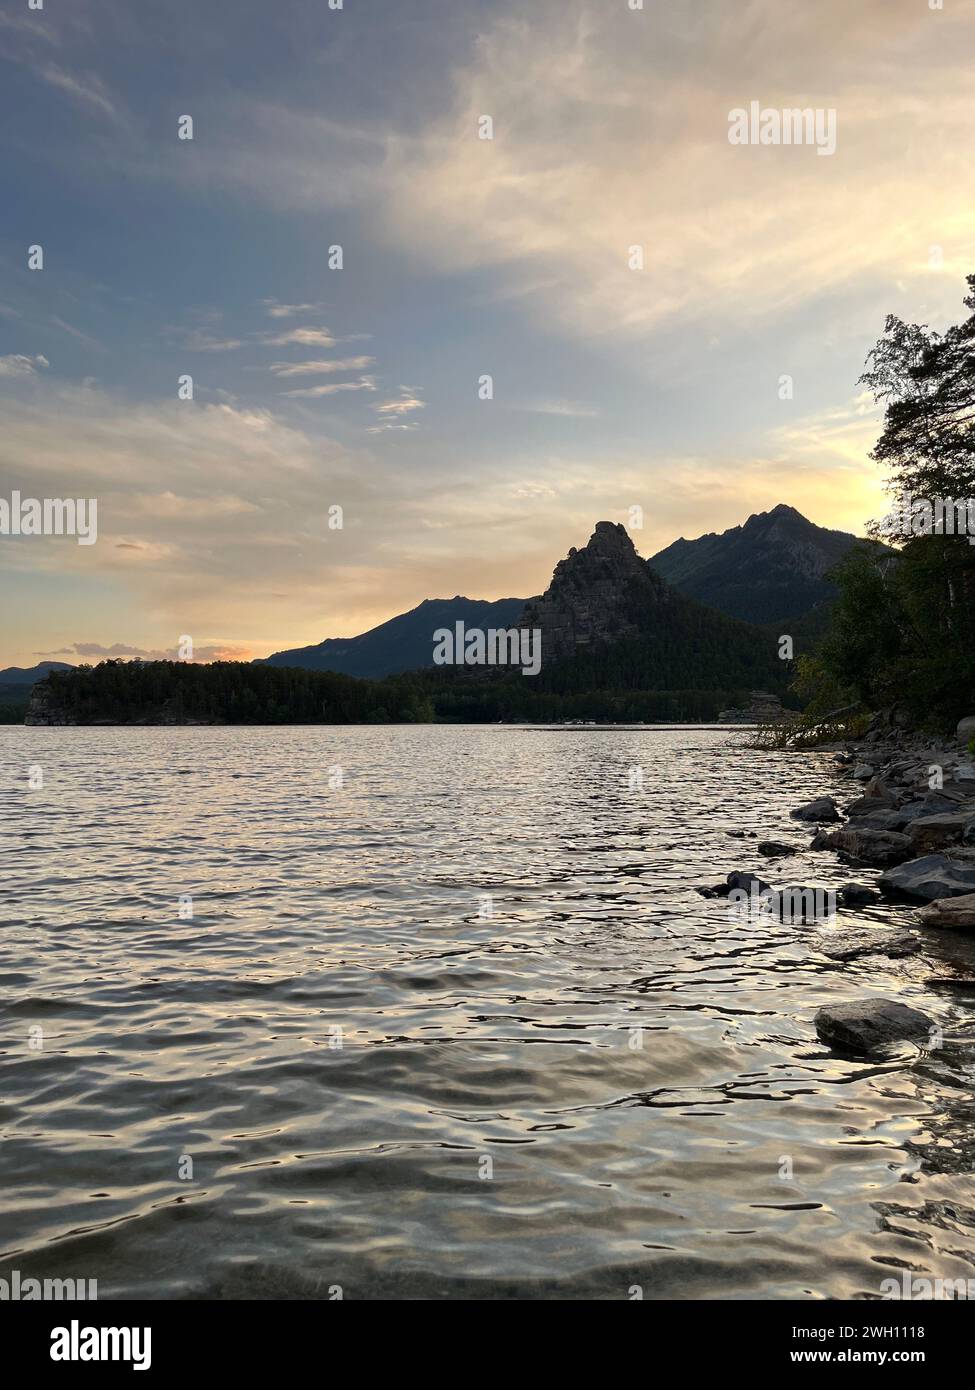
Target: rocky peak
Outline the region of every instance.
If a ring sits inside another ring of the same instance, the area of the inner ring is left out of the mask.
[[[693,541],[680,540],[654,556],[651,563],[665,580],[693,599],[754,624],[792,619],[834,599],[836,591],[828,575],[855,543],[855,536],[816,526],[793,507],[780,503],[769,511],[752,514],[745,523],[719,534],[709,533]]]
[[[571,548],[566,558],[556,565],[551,583],[543,595],[527,603],[520,626],[542,629],[543,660],[568,654],[576,649],[637,634],[666,588],[638,554],[624,526],[601,520],[583,550]]]
[[[791,521],[798,522],[806,526],[813,526],[798,510],[787,504],[778,504],[766,512],[752,514],[743,525],[752,527],[782,521]]]

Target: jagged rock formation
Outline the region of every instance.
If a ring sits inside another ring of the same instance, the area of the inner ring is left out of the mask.
[[[76,722],[64,708],[52,690],[48,682],[45,678],[31,687],[29,703],[24,718],[24,724],[36,726],[67,725]]]
[[[555,659],[588,647],[637,636],[652,624],[655,616],[661,608],[673,609],[676,597],[638,554],[624,526],[601,520],[584,549],[571,548],[567,557],[556,565],[550,585],[541,597],[527,601],[519,626],[541,629],[546,660]]]
[[[749,695],[749,703],[744,707],[723,709],[719,714],[719,723],[760,724],[775,723],[789,716],[778,697],[767,692],[753,690]]]

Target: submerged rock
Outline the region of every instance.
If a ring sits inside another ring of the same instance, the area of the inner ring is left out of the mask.
[[[823,889],[800,885],[788,885],[770,895],[768,910],[784,922],[795,924],[816,921],[832,920],[836,913],[836,895],[834,890]]]
[[[712,885],[698,885],[695,889],[701,896],[711,899],[715,898],[726,897],[730,891],[729,885],[725,882]]]
[[[960,896],[936,900],[920,910],[919,917],[923,925],[930,927],[975,931],[975,892]]]
[[[903,930],[888,932],[867,927],[832,933],[819,948],[829,958],[840,961],[848,961],[871,955],[882,955],[894,958],[902,957],[916,953],[920,947],[918,939],[909,932]]]
[[[772,893],[771,887],[757,875],[744,871],[732,871],[727,876],[727,891],[740,890],[750,894]]]
[[[782,842],[769,840],[759,842],[757,848],[759,853],[767,857],[780,857],[792,855],[799,852],[799,847]]]
[[[841,817],[833,797],[825,796],[790,811],[791,818],[802,820],[826,822],[839,821]]]
[[[884,892],[904,895],[929,901],[975,893],[975,862],[950,858],[935,854],[917,858],[888,869],[880,877],[879,886]]]
[[[843,886],[838,892],[837,897],[839,904],[844,907],[867,906],[878,903],[881,899],[881,895],[876,891],[864,885],[850,883]]]
[[[820,1040],[829,1045],[856,1052],[869,1052],[894,1042],[906,1040],[917,1042],[927,1041],[935,1025],[927,1015],[900,1002],[882,998],[871,998],[824,1006],[815,1015],[815,1027]]]

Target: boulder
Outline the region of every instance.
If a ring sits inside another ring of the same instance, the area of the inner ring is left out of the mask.
[[[917,852],[925,852],[942,848],[947,845],[961,840],[971,826],[975,825],[975,812],[960,810],[925,816],[915,819],[908,825],[906,833],[914,845]]]
[[[903,814],[909,813],[911,820],[922,815],[933,815],[957,809],[959,802],[959,793],[952,788],[950,783],[948,793],[928,790],[920,799],[910,801],[900,808]]]
[[[806,922],[831,920],[835,916],[836,904],[835,891],[798,885],[788,885],[770,895],[768,911],[784,922],[793,924]]]
[[[881,955],[891,958],[898,958],[916,953],[920,948],[920,941],[908,931],[885,932],[868,927],[830,933],[819,949],[829,958],[840,961],[849,961],[872,955]]]
[[[953,810],[964,806],[975,810],[975,783],[968,779],[954,776],[945,779],[940,789],[928,788],[926,778],[921,780],[915,791],[914,795],[924,801],[931,814],[945,810]]]
[[[848,828],[858,830],[891,830],[902,833],[913,817],[905,816],[903,809],[881,809],[868,814],[852,817]]]
[[[730,891],[729,886],[726,882],[713,885],[699,885],[694,889],[702,896],[709,899],[726,897]]]
[[[790,811],[791,818],[807,821],[830,822],[839,821],[841,817],[833,797],[825,796]]]
[[[868,1053],[895,1042],[906,1040],[921,1043],[928,1039],[935,1025],[927,1015],[900,1002],[882,998],[872,998],[845,1002],[825,1006],[816,1013],[814,1021],[818,1037],[827,1045],[858,1053]]]
[[[863,797],[873,800],[881,804],[896,805],[899,799],[899,795],[885,780],[878,776],[873,776],[863,789]]]
[[[943,855],[934,854],[920,857],[887,869],[880,877],[878,886],[886,893],[903,895],[928,901],[934,901],[940,898],[963,896],[975,892],[975,863],[969,860],[950,859]]]
[[[857,763],[853,769],[852,775],[854,779],[858,780],[867,781],[874,777],[875,769],[873,765],[866,763]]]
[[[740,890],[750,894],[772,893],[771,887],[758,876],[752,873],[744,871],[732,871],[727,876],[727,891]]]
[[[845,826],[829,835],[829,847],[861,863],[883,867],[900,863],[915,852],[912,842],[907,836],[895,831],[876,829],[862,829],[859,824]]]
[[[799,847],[782,842],[770,840],[760,842],[757,846],[758,852],[766,857],[782,857],[792,855],[799,852]]]
[[[965,895],[937,900],[921,909],[919,915],[921,923],[928,927],[944,928],[975,931],[975,892]]]
[[[864,885],[850,883],[838,890],[837,899],[839,905],[844,907],[867,906],[878,903],[881,899],[881,895],[876,891]]]
[[[881,807],[876,801],[861,798],[847,807],[847,815],[856,822],[856,828],[891,829],[907,833],[910,825],[919,818],[949,813],[958,813],[964,804],[953,798],[936,793],[928,793],[924,798],[910,801],[896,808]],[[975,816],[975,806],[968,814]]]
[[[830,833],[821,827],[816,832],[809,846],[809,850],[825,850],[831,848],[830,843]]]
[[[975,736],[975,715],[970,715],[961,719],[958,724],[957,729],[957,737],[960,742],[966,745],[971,738]]]

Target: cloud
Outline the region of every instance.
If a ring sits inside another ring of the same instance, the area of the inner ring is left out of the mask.
[[[931,281],[924,259],[930,243],[941,243],[951,263],[975,261],[975,206],[967,196],[971,110],[967,32],[975,11],[973,0],[957,0],[940,12],[916,0],[823,0],[816,6],[783,6],[780,0],[700,0],[693,6],[606,7],[595,0],[539,0],[528,13],[512,4],[493,6],[449,79],[450,102],[437,114],[363,127],[280,105],[241,112],[248,136],[209,154],[207,176],[247,188],[277,206],[356,209],[374,235],[438,276],[491,271],[495,288],[478,292],[485,302],[522,300],[525,312],[617,353],[674,325],[739,327],[791,316],[813,301],[849,291],[881,293],[900,277]],[[739,147],[728,144],[728,112],[755,99],[766,107],[821,106],[837,110],[839,148],[831,158],[797,147]],[[493,115],[494,139],[478,139],[479,118]],[[631,268],[634,246],[643,252],[644,269]]]
[[[68,334],[92,349],[101,352],[105,350],[99,342],[56,315],[52,315],[50,321],[55,327]]]
[[[223,404],[170,401],[138,403],[102,390],[50,384],[39,377],[30,395],[8,393],[0,445],[0,476],[26,496],[84,496],[98,499],[99,541],[80,557],[43,538],[0,548],[3,588],[22,580],[31,589],[56,575],[69,607],[78,593],[79,612],[104,607],[117,627],[119,611],[130,612],[144,648],[169,648],[182,633],[243,632],[242,640],[264,651],[308,639],[336,610],[370,619],[388,596],[389,573],[379,559],[385,526],[399,526],[405,514],[428,509],[433,481],[402,479],[400,464],[383,465],[368,448],[348,448],[322,432],[308,433],[271,412]],[[330,530],[328,507],[337,502],[345,508],[346,532]]]
[[[272,299],[262,301],[268,316],[274,318],[287,318],[299,313],[315,312],[322,306],[314,304],[284,304]]]
[[[365,390],[372,391],[377,389],[373,378],[369,376],[364,376],[355,382],[329,383],[322,384],[312,387],[292,389],[281,393],[283,397],[294,398],[315,398],[329,396],[345,392]]]
[[[38,652],[34,655],[65,655],[72,654],[87,658],[105,659],[183,660],[179,647],[160,649],[144,648],[118,642],[108,645],[97,642],[84,641],[73,643],[53,653]],[[253,654],[249,648],[232,644],[218,643],[198,645],[194,643],[192,661],[196,663],[216,661],[249,661]]]
[[[945,17],[903,0],[869,0],[854,8],[835,0],[812,11],[763,0],[730,9],[722,3],[655,9],[656,23],[622,6],[613,21],[592,4],[559,2],[525,18],[503,15],[482,34],[471,63],[455,74],[456,103],[419,139],[391,136],[388,161],[403,176],[390,182],[392,213],[386,224],[402,244],[454,271],[492,265],[529,284],[546,272],[558,282],[547,298],[548,311],[580,334],[642,336],[675,319],[775,315],[865,276],[881,278],[914,262],[941,227],[947,240],[975,254],[975,211],[963,200],[970,114],[967,63],[937,24]],[[754,97],[766,105],[827,104],[839,113],[839,151],[834,158],[808,158],[805,148],[735,148],[727,142],[728,111]],[[476,138],[480,114],[494,113],[494,140]],[[645,269],[630,269],[630,247],[641,247]],[[747,58],[741,52],[742,28],[750,34]]]
[[[109,646],[94,642],[77,642],[66,648],[60,649],[62,653],[71,653],[85,657],[98,657],[102,658],[129,657],[159,659],[163,654],[123,643],[115,643]]]
[[[194,329],[185,335],[182,346],[187,350],[197,352],[220,352],[237,350],[243,346],[243,340],[229,337],[221,338],[215,336],[204,329]]]
[[[62,91],[81,105],[97,110],[113,119],[119,119],[119,112],[109,97],[105,86],[97,76],[91,73],[80,75],[70,73],[51,62],[36,70],[39,76],[49,84]]]
[[[531,413],[537,414],[575,418],[595,418],[599,415],[599,411],[582,403],[569,400],[539,400],[526,405],[524,409]]]
[[[315,328],[305,327],[294,329],[278,336],[265,339],[270,346],[286,346],[290,345],[328,347],[336,346],[336,340],[327,328]]]
[[[341,372],[362,370],[374,364],[376,358],[369,356],[360,356],[352,358],[331,360],[316,360],[294,363],[273,363],[268,370],[277,377],[290,377],[306,375],[328,374]]]
[[[399,398],[386,401],[373,408],[381,415],[397,416],[425,408],[425,402],[418,397],[414,388],[401,385],[400,390],[401,394]]]
[[[33,357],[21,354],[10,354],[5,356],[0,356],[0,377],[7,377],[22,378],[36,375],[36,367],[47,368],[51,365],[43,355],[37,355]]]
[[[59,41],[57,33],[50,24],[37,21],[25,15],[21,16],[0,12],[0,28],[5,28],[13,32],[16,37],[32,40],[38,39],[50,44],[57,45]]]

